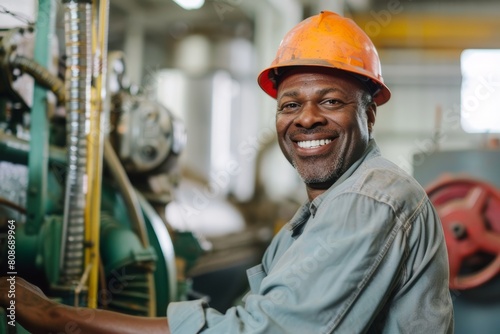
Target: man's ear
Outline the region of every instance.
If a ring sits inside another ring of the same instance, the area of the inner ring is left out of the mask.
[[[371,102],[366,108],[367,119],[368,125],[369,134],[371,135],[375,122],[376,116],[377,106],[375,102]]]

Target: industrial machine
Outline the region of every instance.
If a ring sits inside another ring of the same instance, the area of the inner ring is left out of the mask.
[[[496,148],[483,149],[427,152],[420,153],[414,156],[414,176],[424,186],[440,217],[442,224],[449,257],[450,283],[455,314],[455,334],[473,333],[489,334],[498,333],[500,326],[500,266],[500,175],[498,171],[500,164],[500,151]]]
[[[178,232],[169,228],[164,218],[164,207],[172,198],[172,189],[176,183],[175,162],[185,143],[184,126],[165,108],[138,93],[133,94],[124,80],[125,63],[123,54],[107,52],[107,33],[108,1],[65,0],[61,2],[40,0],[35,24],[20,22],[20,27],[0,30],[0,263],[3,274],[23,277],[41,287],[47,295],[66,304],[102,308],[135,315],[164,316],[168,302],[188,298],[189,288],[183,272],[192,267],[203,250],[195,236],[188,231]],[[64,14],[64,39],[59,41],[54,33],[56,14]],[[0,333],[12,332],[6,316],[0,318]],[[65,45],[64,55],[59,54],[59,42]],[[16,326],[18,334],[23,332],[21,326]]]

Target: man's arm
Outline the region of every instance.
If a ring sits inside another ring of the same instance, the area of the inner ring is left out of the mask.
[[[384,333],[402,332],[407,333],[453,333],[454,328],[453,317],[453,307],[450,292],[448,288],[449,281],[448,274],[448,263],[446,253],[446,244],[442,232],[442,228],[437,214],[428,200],[424,209],[415,219],[408,237],[408,242],[410,246],[410,251],[405,263],[405,279],[394,296],[384,323]]]
[[[15,277],[16,283],[15,295],[12,299],[8,297],[10,285],[6,277],[1,277],[0,282],[0,304],[4,307],[11,305],[11,299],[15,302],[15,309],[16,321],[32,333],[67,332],[74,332],[79,330],[83,333],[108,334],[157,333],[170,333],[168,322],[166,318],[151,318],[132,316],[109,311],[85,308],[78,308],[60,304],[48,299],[39,288],[19,277]]]
[[[245,307],[238,306],[231,308],[224,314],[217,313],[201,302],[190,302],[170,303],[168,310],[170,328],[173,333],[196,333],[203,329],[203,333],[333,333],[363,333],[368,331],[380,311],[387,305],[389,297],[399,282],[406,257],[407,239],[403,223],[397,219],[391,207],[372,198],[354,193],[345,193],[328,200],[307,223],[295,239],[290,230],[283,231],[281,242],[290,243],[289,247],[270,265],[252,270],[249,280],[259,282],[245,300]],[[412,316],[405,313],[404,317]]]

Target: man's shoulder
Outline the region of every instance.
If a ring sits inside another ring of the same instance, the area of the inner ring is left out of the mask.
[[[419,205],[428,198],[425,191],[415,179],[405,171],[387,159],[379,155],[366,160],[363,163],[354,174],[350,190],[373,198],[378,201],[389,204],[395,208],[420,206]]]

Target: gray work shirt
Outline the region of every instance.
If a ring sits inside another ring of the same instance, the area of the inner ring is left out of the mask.
[[[377,146],[372,139],[364,155],[327,191],[301,207],[290,222],[275,237],[264,255],[262,263],[247,271],[251,292],[245,297],[245,306],[232,307],[225,314],[221,314],[201,301],[176,302],[169,305],[167,313],[172,333],[319,333],[453,333],[453,311],[448,284],[448,264],[445,243],[439,219],[425,192],[411,176],[381,156]]]

